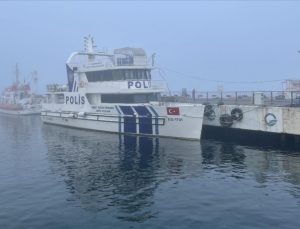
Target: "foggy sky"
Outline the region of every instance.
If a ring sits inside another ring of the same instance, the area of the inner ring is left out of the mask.
[[[29,73],[35,70],[39,73],[38,87],[40,92],[44,91],[47,83],[67,83],[65,63],[70,53],[83,49],[83,37],[89,34],[93,36],[99,50],[126,47],[143,47],[149,56],[156,52],[156,66],[163,70],[171,90],[179,89],[183,87],[201,90],[215,90],[221,85],[227,90],[281,90],[281,82],[253,83],[237,83],[243,81],[260,81],[279,80],[289,78],[300,79],[300,44],[300,2],[294,1],[262,1],[230,1],[172,2],[168,1],[140,2],[118,2],[76,1],[24,2],[18,1],[14,2],[0,1],[0,86],[1,90],[13,81],[15,63],[19,63],[22,80],[29,77]],[[154,70],[156,79],[161,79],[158,70]]]

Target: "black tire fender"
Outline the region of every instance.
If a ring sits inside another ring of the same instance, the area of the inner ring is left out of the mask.
[[[222,114],[224,115],[221,115],[219,119],[221,126],[226,127],[231,127],[233,123],[233,119],[231,115],[227,114]]]
[[[231,115],[233,120],[236,121],[241,121],[243,118],[243,111],[239,108],[234,108],[233,110],[232,108]]]

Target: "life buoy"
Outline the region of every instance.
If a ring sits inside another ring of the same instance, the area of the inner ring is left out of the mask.
[[[224,115],[221,115],[219,119],[221,126],[226,127],[231,127],[233,123],[233,119],[231,115],[227,114],[222,114]]]
[[[264,120],[267,126],[272,126],[276,125],[277,121],[277,120],[276,116],[272,113],[267,113],[264,118]]]
[[[234,108],[233,110],[232,108],[231,115],[232,119],[236,121],[241,121],[243,118],[243,113],[241,109],[239,108]]]

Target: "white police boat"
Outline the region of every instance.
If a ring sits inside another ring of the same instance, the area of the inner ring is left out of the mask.
[[[112,53],[94,51],[95,46],[92,37],[85,37],[85,51],[72,53],[66,64],[68,81],[68,85],[47,85],[47,98],[45,103],[43,103],[41,116],[44,123],[60,125],[70,127],[127,134],[133,134],[160,137],[167,137],[200,140],[201,134],[204,110],[204,105],[169,103],[164,103],[160,101],[160,97],[161,93],[166,91],[166,84],[162,81],[156,81],[152,80],[151,73],[154,55],[149,60],[142,48],[125,48],[117,49]]]

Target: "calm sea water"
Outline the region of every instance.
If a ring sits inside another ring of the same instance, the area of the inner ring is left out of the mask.
[[[42,124],[38,116],[26,117],[0,116],[0,228],[209,228],[300,228],[300,152],[240,146],[235,144],[205,140],[200,142],[166,139],[157,139],[134,137],[72,129]]]

